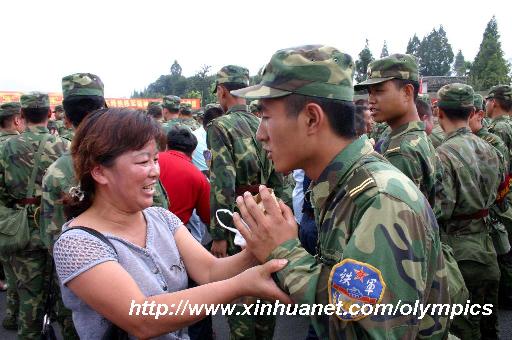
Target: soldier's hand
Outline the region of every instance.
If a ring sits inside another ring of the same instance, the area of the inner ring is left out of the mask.
[[[239,274],[240,281],[242,281],[241,286],[248,290],[243,295],[259,297],[268,300],[278,300],[283,303],[293,303],[290,297],[279,288],[271,277],[271,274],[280,270],[287,265],[287,260],[281,259],[275,259],[258,266],[253,267]]]
[[[265,211],[258,207],[254,199],[250,193],[246,193],[242,196],[238,197],[236,202],[240,212],[233,215],[233,220],[235,225],[247,242],[247,248],[260,262],[264,263],[273,250],[282,243],[290,239],[298,238],[298,228],[293,213],[289,207],[284,204],[281,200],[277,202],[271,195],[268,189],[263,184],[260,188],[260,193]],[[249,229],[244,225],[241,219],[247,223]]]
[[[214,256],[218,258],[227,257],[227,241],[225,240],[213,240],[211,248],[211,252]]]

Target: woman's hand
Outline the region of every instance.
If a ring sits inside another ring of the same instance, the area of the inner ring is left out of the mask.
[[[243,296],[250,296],[259,297],[266,300],[278,300],[283,303],[293,303],[292,299],[277,286],[272,277],[271,274],[280,270],[287,265],[288,261],[283,259],[274,259],[263,264],[248,269],[238,275],[237,282],[239,282],[243,290]]]

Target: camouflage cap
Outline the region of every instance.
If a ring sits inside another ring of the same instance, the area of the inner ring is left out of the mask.
[[[306,45],[277,51],[266,66],[260,84],[231,92],[235,96],[251,99],[276,98],[294,93],[309,96],[342,100],[347,101],[353,101],[353,85],[354,63],[351,56],[340,51],[333,47],[322,45]]]
[[[212,93],[216,93],[217,87],[219,84],[226,83],[238,83],[243,84],[248,87],[249,83],[249,73],[248,69],[240,66],[232,65],[228,65],[221,68],[217,73],[215,77],[215,87]]]
[[[93,74],[89,73],[74,73],[76,74],[69,75],[62,78],[62,86],[63,98],[65,99],[71,96],[95,96],[104,97],[104,87],[103,83],[99,77]]]
[[[168,95],[168,96],[163,97],[162,106],[163,108],[167,108],[169,110],[179,111],[180,107],[181,98],[177,96],[172,95]]]
[[[192,112],[191,109],[192,105],[189,103],[187,103],[183,102],[185,103],[180,103],[180,111],[184,113],[189,114]]]
[[[157,106],[161,107],[162,105],[162,103],[160,102],[155,101],[151,101],[149,102],[148,103],[147,108],[149,108],[153,106]]]
[[[474,91],[472,87],[466,84],[456,83],[444,85],[438,92],[438,107],[443,108],[453,109],[462,108],[473,107],[474,103]]]
[[[250,102],[249,106],[251,113],[259,112],[261,111],[261,107],[259,101],[260,100],[254,100]]]
[[[486,98],[487,99],[493,99],[493,98],[505,100],[510,101],[512,101],[512,90],[511,86],[507,85],[496,85],[498,86],[493,86],[490,91]]]
[[[393,79],[401,79],[414,81],[418,82],[419,80],[418,64],[414,56],[407,54],[393,54],[389,56],[372,62],[368,65],[368,78],[364,81],[354,86],[355,91],[363,90],[369,86],[369,85],[381,83]]]
[[[23,94],[20,99],[21,108],[25,109],[30,108],[48,108],[50,107],[48,94],[39,92],[29,92],[31,93]]]
[[[427,94],[418,94],[418,96],[417,100],[423,101],[424,102],[428,104],[429,105],[431,105],[431,100],[429,95]]]
[[[0,105],[0,117],[4,117],[13,115],[18,114],[20,113],[21,105],[19,102],[7,102]]]
[[[222,110],[222,109],[219,103],[210,103],[206,105],[204,110],[205,112],[210,109],[213,108],[217,108]]]
[[[53,111],[54,113],[59,112],[64,112],[64,110],[63,105],[57,105],[54,107],[54,111]]]
[[[477,110],[482,110],[483,108],[483,96],[475,92],[473,100],[473,104]]]

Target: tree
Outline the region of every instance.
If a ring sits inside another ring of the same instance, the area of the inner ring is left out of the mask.
[[[479,51],[471,67],[469,74],[469,80],[471,85],[477,90],[485,90],[497,84],[509,84],[511,80],[509,73],[510,73],[510,63],[505,60],[503,51],[499,40],[500,36],[498,32],[497,22],[494,15],[485,29]]]
[[[380,58],[383,58],[389,56],[388,48],[387,47],[387,43],[385,39],[384,42],[382,50],[380,56]]]
[[[465,76],[466,74],[466,68],[467,64],[462,53],[460,49],[459,48],[453,67],[453,71],[456,76]]]
[[[422,40],[418,50],[419,62],[419,71],[422,76],[445,76],[449,75],[454,56],[451,46],[448,42],[445,31],[441,25],[439,30],[433,29],[433,31]]]
[[[172,76],[181,76],[182,70],[182,69],[176,59],[170,69],[170,72]]]
[[[406,52],[406,54],[410,54],[416,56],[418,59],[418,53],[421,42],[420,41],[416,34],[414,34],[414,35],[409,41],[407,45]]]
[[[356,70],[356,74],[355,78],[358,83],[363,81],[366,80],[367,76],[367,72],[368,66],[374,59],[371,52],[369,48],[369,43],[367,38],[366,40],[366,44],[364,48],[359,54],[359,58],[356,62],[355,66]]]

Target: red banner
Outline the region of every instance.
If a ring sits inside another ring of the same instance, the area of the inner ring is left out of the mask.
[[[140,98],[136,99],[118,98],[105,98],[108,107],[125,107],[141,109],[146,109],[149,102],[162,102],[162,98]],[[0,103],[11,102],[19,102],[20,98],[23,93],[21,92],[0,91]],[[50,105],[53,111],[54,106],[58,105],[62,103],[63,98],[61,93],[49,93]],[[182,98],[181,101],[183,103],[189,103],[192,105],[192,109],[199,109],[201,100],[197,98]]]

